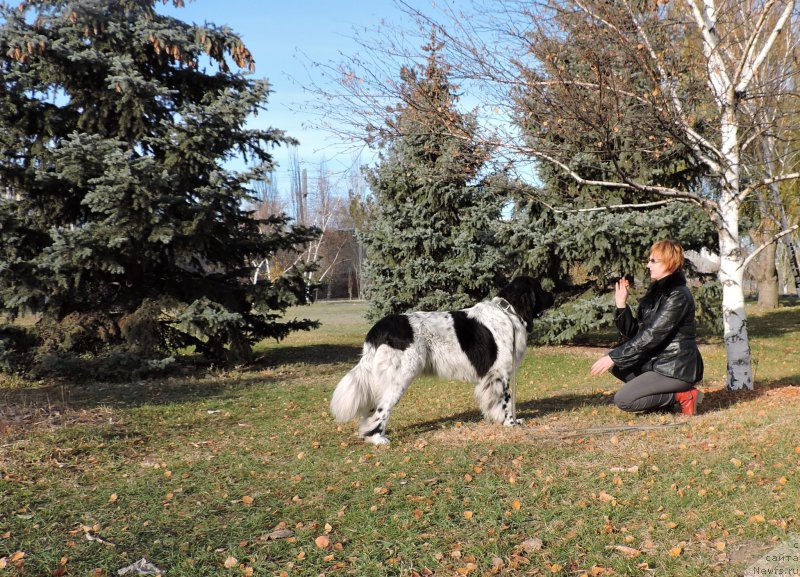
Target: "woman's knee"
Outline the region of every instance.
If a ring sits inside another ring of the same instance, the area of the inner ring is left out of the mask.
[[[624,388],[619,390],[618,390],[614,397],[614,404],[621,410],[628,412],[635,412],[633,405],[634,399],[629,398],[629,396],[625,394]]]

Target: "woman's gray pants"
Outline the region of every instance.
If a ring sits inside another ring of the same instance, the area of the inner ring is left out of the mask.
[[[666,409],[670,409],[675,403],[675,393],[689,390],[695,385],[681,380],[665,376],[653,371],[641,373],[632,372],[622,373],[614,367],[610,372],[616,377],[626,382],[615,394],[614,401],[615,405],[623,411],[632,412],[641,412]]]

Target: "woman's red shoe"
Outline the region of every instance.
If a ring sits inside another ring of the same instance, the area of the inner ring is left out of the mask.
[[[698,405],[702,402],[704,396],[703,392],[695,388],[689,389],[691,390],[675,393],[675,402],[680,405],[681,414],[690,416],[696,414]]]

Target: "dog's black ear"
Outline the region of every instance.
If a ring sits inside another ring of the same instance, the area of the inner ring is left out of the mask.
[[[514,279],[499,292],[498,296],[506,300],[513,307],[515,311],[524,321],[528,332],[532,330],[532,322],[536,314],[538,297],[542,290],[539,282],[531,277],[518,277]]]

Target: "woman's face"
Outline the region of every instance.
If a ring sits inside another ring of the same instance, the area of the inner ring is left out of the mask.
[[[655,281],[662,279],[672,273],[673,271],[668,269],[659,255],[654,253],[650,255],[647,265],[652,280]]]

